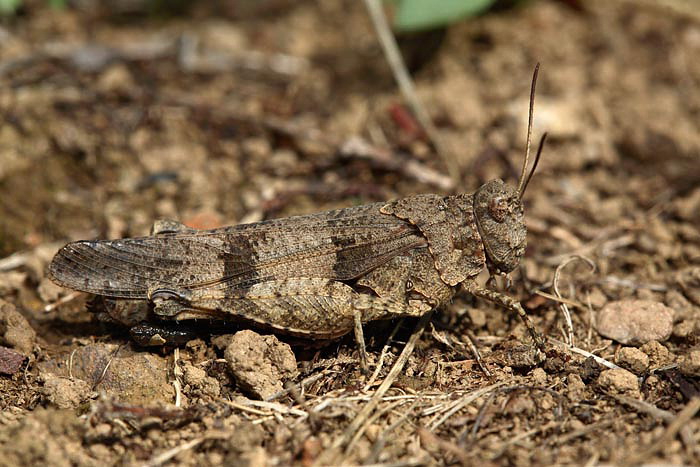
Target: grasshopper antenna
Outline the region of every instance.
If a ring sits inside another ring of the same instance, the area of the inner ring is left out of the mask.
[[[529,183],[536,169],[547,137],[546,131],[542,136],[539,143],[538,148],[534,162],[531,170],[524,184],[520,193],[520,199],[522,199],[523,195],[526,190]]]
[[[527,167],[529,163],[532,129],[533,123],[534,105],[536,84],[540,65],[538,61],[535,67],[532,80],[529,105],[529,113],[527,135],[526,152],[519,180],[518,191],[520,199],[522,198],[528,183],[532,176],[539,160],[542,149],[546,138],[546,133],[541,140],[533,167],[529,174],[526,177]]]

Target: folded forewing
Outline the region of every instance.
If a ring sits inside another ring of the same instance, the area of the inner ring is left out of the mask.
[[[101,295],[128,298],[147,298],[148,291],[163,288],[184,292],[203,288],[244,289],[260,282],[297,277],[307,277],[350,280],[370,271],[395,256],[414,248],[427,246],[426,241],[416,228],[393,216],[379,213],[380,203],[339,210],[205,231],[190,230],[153,236],[104,241],[82,241],[70,243],[61,249],[50,265],[50,273],[56,282],[66,287]]]

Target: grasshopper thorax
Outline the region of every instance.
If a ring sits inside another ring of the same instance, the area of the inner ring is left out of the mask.
[[[519,192],[499,179],[488,182],[480,187],[474,195],[474,210],[476,221],[486,254],[487,264],[491,273],[508,273],[517,267],[525,252],[527,232],[524,222],[524,214]]]

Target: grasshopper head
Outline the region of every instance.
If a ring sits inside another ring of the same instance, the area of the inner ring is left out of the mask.
[[[519,191],[498,179],[488,182],[480,187],[474,195],[474,209],[476,221],[485,250],[489,267],[492,273],[508,273],[517,267],[525,252],[527,231],[524,222],[524,214]]]

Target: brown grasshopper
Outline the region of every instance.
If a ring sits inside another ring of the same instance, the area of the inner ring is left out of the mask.
[[[532,169],[528,171],[535,88],[538,70],[536,66],[532,81],[526,153],[517,189],[497,179],[486,183],[474,193],[449,196],[422,194],[401,199],[305,215],[208,230],[197,230],[173,221],[156,221],[151,236],[113,240],[89,240],[70,243],[60,250],[49,265],[50,278],[61,286],[102,296],[106,311],[114,319],[129,326],[155,319],[179,321],[189,319],[241,320],[263,325],[284,333],[308,338],[333,339],[354,330],[363,363],[366,367],[362,324],[373,320],[421,315],[450,301],[460,285],[472,295],[488,300],[517,313],[523,319],[540,352],[544,349],[543,341],[518,301],[502,293],[476,284],[476,278],[486,265],[491,275],[505,275],[517,267],[526,249],[526,236],[521,199],[538,162],[546,135],[542,137]],[[145,341],[162,343],[162,335],[152,332]]]

